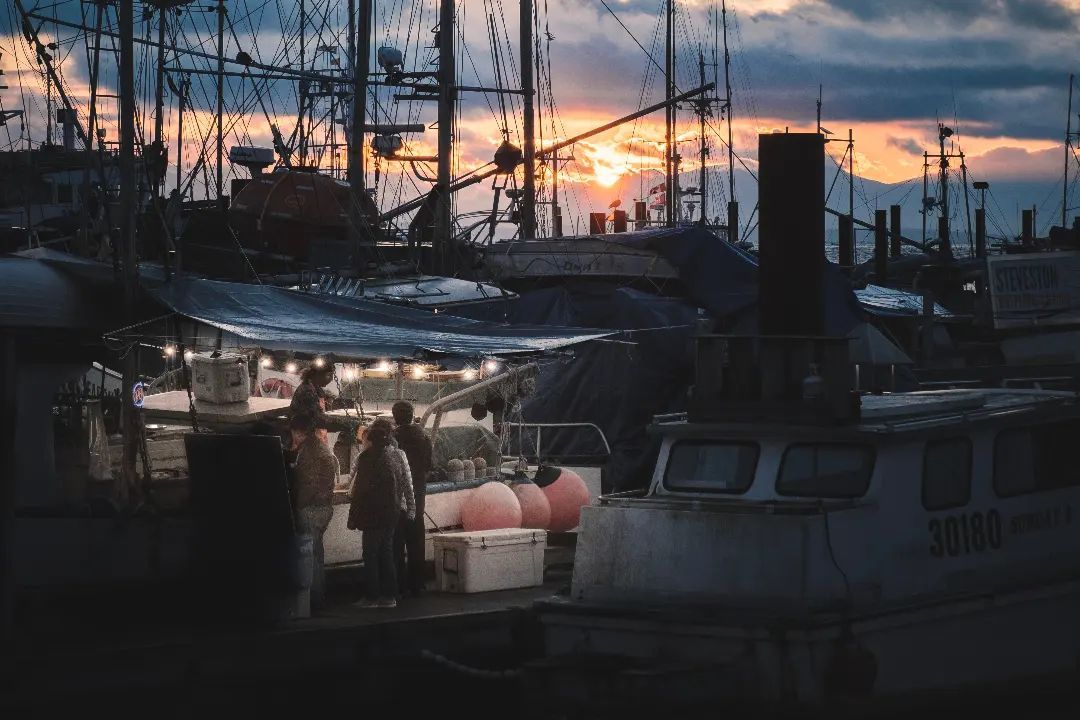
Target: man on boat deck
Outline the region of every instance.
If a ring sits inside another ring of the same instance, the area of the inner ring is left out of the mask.
[[[290,405],[290,417],[294,418],[300,415],[307,415],[313,418],[316,428],[346,434],[345,437],[352,438],[356,432],[358,420],[352,418],[331,416],[325,412],[331,398],[324,388],[334,379],[334,366],[328,363],[321,367],[313,364],[305,368],[301,376],[301,383],[294,393]]]
[[[427,476],[432,467],[432,443],[420,426],[413,422],[414,409],[411,403],[400,401],[392,405],[392,413],[396,426],[394,433],[398,445],[408,460],[416,509],[415,516],[410,520],[403,511],[395,535],[394,546],[399,594],[417,596],[423,591],[425,570],[425,520],[424,511]]]

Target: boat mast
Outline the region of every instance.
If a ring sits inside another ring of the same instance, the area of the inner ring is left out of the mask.
[[[224,0],[218,0],[216,11],[218,15],[218,36],[217,53],[218,57],[217,76],[217,96],[216,119],[217,123],[216,182],[217,197],[219,206],[223,209],[223,106],[224,84],[224,31],[225,9]]]
[[[674,22],[675,0],[667,0],[666,10],[665,70],[666,76],[666,88],[665,99],[669,104],[665,106],[665,168],[666,224],[669,228],[675,225],[675,208],[678,202],[675,198],[674,175],[674,135],[675,113],[674,105],[670,103],[675,94],[674,83]]]
[[[1071,156],[1071,141],[1074,134],[1071,128],[1072,100],[1073,93],[1074,77],[1071,73],[1069,79],[1068,107],[1067,114],[1067,122],[1065,140],[1065,152],[1064,173],[1063,196],[1061,222],[1062,228],[1067,227],[1067,208],[1069,184],[1068,181]]]
[[[163,3],[159,7],[158,41],[156,73],[155,102],[154,144],[156,156],[160,159],[164,159],[163,116],[164,94],[165,40],[167,6]],[[153,179],[155,193],[160,197],[163,192],[167,163],[158,174],[156,171],[150,175]]]
[[[952,132],[946,133],[947,128],[939,121],[939,148],[940,152],[939,167],[939,177],[940,193],[939,204],[941,211],[939,222],[939,236],[941,251],[946,256],[951,255],[949,221],[948,172],[949,164],[944,145],[945,140]]]
[[[119,197],[121,216],[121,237],[122,277],[127,323],[136,323],[138,273],[135,241],[137,201],[134,147],[136,108],[134,72],[134,35],[133,28],[134,0],[120,0],[119,9],[120,56],[118,65],[120,105]],[[122,416],[123,444],[122,473],[120,496],[122,502],[127,501],[127,493],[137,487],[136,465],[138,426],[137,409],[134,404],[132,394],[137,378],[137,346],[129,349],[124,359],[122,396],[124,400]]]
[[[351,135],[348,150],[347,174],[353,199],[354,207],[359,207],[359,198],[365,189],[364,146],[364,128],[366,113],[366,104],[367,82],[369,71],[372,4],[371,0],[359,0],[359,24],[354,18],[356,0],[350,0],[349,7],[350,36],[349,41],[350,54],[349,63],[353,79],[353,104],[351,116]]]
[[[706,117],[709,107],[709,99],[703,96],[699,102],[699,119],[700,147],[699,151],[700,173],[699,189],[700,193],[701,226],[705,227],[707,223],[706,200],[707,192],[707,181],[706,158],[708,154],[706,135]],[[699,49],[699,85],[705,85],[705,63],[703,51]]]
[[[451,187],[452,177],[453,130],[454,111],[456,104],[454,42],[455,0],[441,0],[438,40],[439,52],[438,86],[438,145],[437,190],[433,236],[435,263],[438,273],[444,275],[449,274],[449,247],[452,229]]]
[[[730,56],[728,42],[726,0],[723,0],[721,4],[723,33],[725,88],[726,96],[724,109],[726,113],[728,144],[728,177],[729,191],[728,214],[728,240],[733,244],[739,241],[739,206],[736,196],[734,174],[734,158],[732,127],[732,113],[733,109],[730,73]]]
[[[88,214],[88,200],[90,196],[90,167],[95,164],[95,134],[97,91],[99,72],[101,38],[103,15],[105,6],[103,1],[95,2],[95,20],[92,56],[89,72],[90,91],[87,135],[85,139],[86,162],[83,179],[83,192],[80,205],[82,209],[84,237],[89,238],[92,221]]]
[[[523,101],[523,170],[524,174],[521,203],[521,239],[526,240],[535,239],[536,232],[535,189],[535,121],[533,100],[534,88],[533,65],[533,0],[520,0],[520,60],[521,86]]]

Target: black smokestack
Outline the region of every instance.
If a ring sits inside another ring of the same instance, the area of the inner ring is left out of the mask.
[[[759,135],[759,330],[765,335],[822,335],[824,331],[824,301],[823,282],[825,233],[824,224],[824,136],[816,133],[777,133]]]

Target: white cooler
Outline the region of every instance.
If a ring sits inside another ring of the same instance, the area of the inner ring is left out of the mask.
[[[456,532],[433,535],[436,582],[439,590],[448,592],[471,593],[539,586],[543,583],[546,531],[542,530],[512,528],[469,532]]]
[[[247,402],[251,392],[246,356],[234,353],[221,353],[218,358],[212,357],[212,353],[195,353],[191,360],[193,383],[193,392],[196,400],[217,404]]]

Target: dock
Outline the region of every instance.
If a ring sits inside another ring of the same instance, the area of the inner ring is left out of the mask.
[[[534,601],[554,595],[568,583],[560,578],[537,587],[469,595],[433,592],[402,601],[396,609],[366,609],[353,606],[362,593],[349,571],[331,572],[327,608],[311,618],[249,627],[224,618],[215,625],[185,620],[183,609],[190,599],[174,586],[157,588],[156,594],[66,594],[62,599],[28,599],[0,694],[0,714],[9,717],[55,717],[99,707],[122,713],[144,711],[143,717],[218,717],[221,712],[250,718],[253,711],[316,710],[351,707],[359,716],[376,707],[374,698],[410,698],[410,707],[438,712],[440,716],[455,715],[474,687],[518,698],[516,670],[525,659],[537,656],[539,638],[528,610]],[[63,604],[70,612],[57,612]]]

